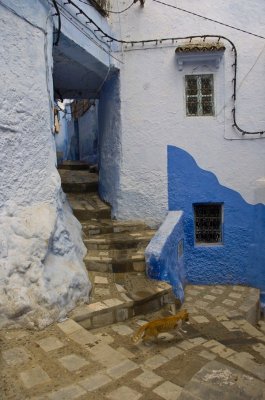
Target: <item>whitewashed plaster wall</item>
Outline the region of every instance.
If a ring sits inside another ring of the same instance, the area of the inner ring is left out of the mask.
[[[65,315],[79,301],[87,301],[90,285],[82,259],[85,251],[81,238],[81,228],[71,211],[60,188],[60,180],[56,167],[56,157],[54,141],[52,133],[52,59],[52,25],[47,2],[30,0],[23,2],[19,0],[9,0],[0,2],[0,17],[1,55],[0,74],[1,78],[0,131],[0,269],[0,327],[17,327],[42,328]]]
[[[198,67],[198,74],[209,70],[205,65],[184,67],[183,71],[178,70],[175,52],[176,45],[157,44],[138,46],[123,46],[116,55],[122,59],[120,79],[121,125],[120,141],[122,148],[121,170],[119,175],[120,183],[114,214],[121,219],[142,218],[151,222],[159,222],[163,220],[168,208],[167,177],[167,146],[172,145],[187,151],[196,161],[201,168],[213,172],[221,184],[240,193],[248,203],[255,204],[256,190],[265,174],[264,152],[265,140],[257,136],[243,136],[233,129],[231,116],[232,102],[233,54],[229,45],[223,41],[227,47],[219,68],[212,71],[215,75],[216,117],[186,117],[185,112],[184,85],[184,75],[189,74],[194,67]],[[159,39],[165,37],[178,37],[203,34],[224,35],[235,43],[238,53],[238,80],[237,119],[240,126],[247,130],[265,130],[264,106],[265,102],[265,81],[264,76],[265,54],[265,41],[246,34],[156,3],[150,0],[146,0],[145,5],[142,9],[137,3],[126,12],[117,17],[112,15],[112,27],[117,36],[125,40]],[[264,21],[265,5],[263,0],[241,1],[239,6],[232,0],[217,2],[213,0],[189,1],[179,0],[178,6],[264,36]],[[122,5],[117,1],[112,2],[113,9],[124,8],[131,3],[127,0]],[[174,0],[166,0],[168,4],[176,5]],[[258,201],[265,202],[264,197]]]

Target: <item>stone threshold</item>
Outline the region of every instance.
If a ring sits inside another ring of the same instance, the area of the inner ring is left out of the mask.
[[[109,296],[104,296],[99,301],[93,302],[87,305],[83,305],[76,308],[69,316],[72,319],[86,329],[93,329],[113,324],[119,322],[125,321],[137,315],[146,314],[159,310],[165,306],[176,305],[178,301],[173,295],[171,286],[164,282],[157,281],[155,282],[150,280],[150,285],[143,285],[146,287],[141,290],[137,290],[130,292],[125,290],[123,286],[118,284],[111,283],[117,287],[118,287],[116,296],[109,298]],[[148,280],[144,277],[143,277],[144,283]],[[98,285],[102,287],[104,285],[100,284]]]

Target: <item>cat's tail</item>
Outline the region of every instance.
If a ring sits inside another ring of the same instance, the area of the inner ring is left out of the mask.
[[[141,339],[143,336],[145,332],[145,325],[142,326],[135,332],[131,338],[132,342],[134,343],[138,343]]]

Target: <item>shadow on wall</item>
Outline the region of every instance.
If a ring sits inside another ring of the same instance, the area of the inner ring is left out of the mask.
[[[214,174],[200,168],[192,157],[182,149],[172,146],[168,146],[168,192],[169,210],[184,210],[184,228],[185,240],[184,244],[186,276],[188,282],[194,284],[240,284],[249,285],[259,288],[265,294],[265,208],[263,204],[252,205],[245,202],[240,194],[221,185]],[[195,245],[193,203],[211,203],[223,203],[223,244],[201,246]]]

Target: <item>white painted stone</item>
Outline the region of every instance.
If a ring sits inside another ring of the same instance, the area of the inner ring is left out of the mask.
[[[113,299],[108,299],[104,301],[104,304],[108,307],[114,307],[119,305],[123,303],[124,302],[116,298],[111,298]]]
[[[43,350],[46,352],[56,350],[64,346],[64,345],[59,339],[54,336],[50,336],[43,339],[36,341],[36,342],[41,348]]]
[[[97,284],[108,284],[108,279],[105,277],[99,276],[95,276],[94,283]]]
[[[121,325],[117,324],[112,326],[112,330],[120,335],[124,336],[129,335],[130,335],[134,332],[133,331],[129,326],[125,325]]]
[[[147,323],[149,322],[145,320],[137,320],[136,323],[137,325],[142,326],[146,324]]]
[[[183,389],[183,388],[168,381],[166,381],[152,391],[157,394],[161,397],[166,400],[177,400],[180,396]]]
[[[129,297],[124,293],[120,293],[120,295],[125,302],[132,302],[132,299]]]
[[[19,372],[19,376],[23,383],[25,387],[29,389],[37,385],[38,385],[49,382],[50,381],[50,377],[48,375],[40,366],[37,366],[20,373]]]
[[[110,378],[105,374],[100,372],[93,375],[91,375],[87,378],[78,382],[78,384],[84,388],[86,390],[90,392],[96,390],[105,385],[111,382],[111,378]]]
[[[246,357],[244,353],[233,353],[228,359],[229,361],[255,376],[261,380],[265,381],[265,365],[263,364],[259,364],[254,361],[248,357]]]
[[[0,51],[1,64],[0,69],[1,80],[0,84],[2,99],[0,110],[0,151],[1,155],[0,186],[0,223],[1,227],[0,244],[0,327],[17,326],[31,328],[42,328],[64,317],[80,301],[87,301],[90,289],[88,277],[83,261],[86,249],[82,242],[81,227],[73,215],[60,188],[61,184],[56,167],[56,158],[53,134],[53,109],[52,63],[53,21],[48,16],[50,8],[48,2],[30,0],[22,3],[14,0],[9,0],[7,5],[35,25],[33,26],[1,5],[0,36],[4,38]]]
[[[166,357],[170,360],[182,354],[183,354],[183,350],[180,349],[176,347],[172,346],[168,348],[167,348],[161,352],[162,355]]]
[[[139,398],[143,396],[140,393],[126,386],[122,386],[108,394],[107,397],[108,398],[112,400],[119,400],[123,399],[130,400],[136,400],[141,399]]]
[[[189,339],[190,342],[196,345],[196,346],[201,345],[207,341],[207,340],[201,337],[195,337],[197,338]]]
[[[206,342],[202,345],[207,348],[211,348],[216,346],[220,344],[218,341],[214,340],[211,340]]]
[[[123,347],[118,347],[117,350],[118,351],[124,356],[127,358],[132,358],[136,356],[131,352],[125,348]]]
[[[230,331],[237,331],[241,330],[237,324],[233,321],[223,321],[221,322],[224,327]]]
[[[237,293],[231,292],[228,296],[235,299],[239,299],[243,296],[242,295],[241,293]]]
[[[209,323],[209,321],[206,317],[202,316],[192,316],[192,320],[193,318],[196,322],[200,324],[205,323]]]
[[[232,300],[227,299],[222,302],[222,303],[228,306],[233,306],[237,303],[236,302]]]
[[[189,350],[196,346],[196,343],[193,343],[187,340],[185,340],[179,343],[177,343],[177,346],[184,350]]]
[[[263,333],[261,332],[248,322],[249,321],[243,320],[236,320],[235,322],[239,325],[241,329],[245,331],[245,332],[251,336],[256,337],[263,337]]]
[[[2,356],[7,365],[12,366],[19,365],[25,363],[27,363],[32,357],[32,356],[26,349],[21,346],[17,346],[19,347],[15,347],[8,350],[2,351]]]
[[[220,344],[219,345],[215,347],[211,347],[210,351],[218,355],[223,358],[227,358],[233,354],[235,353],[235,351],[227,347]]]
[[[224,290],[223,289],[219,289],[215,288],[211,290],[211,293],[213,293],[217,295],[221,295],[222,294]]]
[[[216,296],[209,295],[206,295],[202,297],[207,300],[214,301],[216,298]]]
[[[69,335],[69,338],[75,342],[81,345],[85,345],[94,344],[98,341],[97,337],[90,332],[83,328],[82,329],[74,332]]]
[[[210,361],[214,360],[216,357],[216,355],[209,352],[205,350],[203,350],[199,353],[199,357],[200,356]]]
[[[165,363],[168,362],[168,358],[165,357],[161,355],[156,355],[148,359],[144,362],[145,367],[153,370],[159,367]]]
[[[70,386],[63,387],[63,388],[53,392],[47,394],[48,399],[51,400],[69,400],[76,399],[86,394],[86,391],[79,386],[77,385],[68,385]]]
[[[114,349],[110,346],[107,344],[101,343],[87,349],[90,353],[92,358],[96,361],[102,364],[102,366],[107,367],[112,367],[118,364],[119,364],[127,359],[122,353]]]
[[[67,320],[61,323],[57,324],[58,327],[66,334],[70,334],[83,328],[77,323],[71,319],[67,319]]]
[[[80,369],[85,366],[89,365],[89,362],[82,357],[78,356],[75,354],[72,354],[59,358],[59,362],[69,371],[75,371]]]
[[[116,365],[111,367],[106,370],[107,375],[114,379],[118,379],[128,374],[129,372],[134,371],[134,370],[139,368],[138,364],[132,361],[127,359]]]
[[[134,379],[136,381],[146,388],[150,388],[156,384],[157,384],[163,380],[163,378],[151,371],[147,370],[145,371]]]
[[[125,287],[119,284],[115,284],[116,288],[118,291],[119,292],[121,293],[126,291],[126,289],[124,288]]]
[[[99,340],[96,341],[101,342],[108,344],[109,344],[114,342],[114,338],[110,335],[106,333],[104,331],[96,334],[93,335]]]

